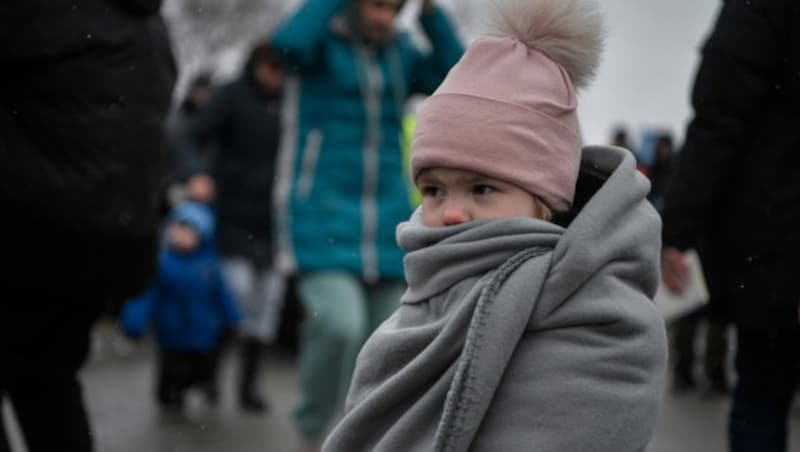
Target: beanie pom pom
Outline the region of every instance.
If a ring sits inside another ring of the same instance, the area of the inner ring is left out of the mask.
[[[530,48],[538,50],[563,67],[569,75],[574,86],[579,89],[586,87],[593,77],[598,67],[605,34],[605,27],[599,3],[595,0],[495,0],[497,5],[493,35],[515,38]]]

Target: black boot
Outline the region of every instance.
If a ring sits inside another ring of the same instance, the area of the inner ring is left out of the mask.
[[[183,362],[183,357],[178,354],[164,352],[159,354],[159,364],[156,393],[156,397],[160,407],[165,413],[174,414],[178,414],[183,410],[184,400],[184,385],[183,383],[185,370]]]
[[[239,396],[240,405],[243,410],[254,413],[265,413],[268,409],[268,404],[258,393],[256,389],[258,379],[259,369],[261,365],[263,345],[258,341],[254,339],[245,339],[241,347],[240,377]]]

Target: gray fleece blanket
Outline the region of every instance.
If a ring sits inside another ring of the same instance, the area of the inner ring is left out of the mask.
[[[634,160],[627,152],[612,148],[586,148],[582,167],[608,177],[566,229],[537,219],[519,218],[476,222],[445,228],[422,227],[418,213],[397,229],[398,242],[407,253],[404,261],[408,287],[397,312],[372,335],[360,353],[344,416],[323,445],[323,452],[394,451],[556,451],[643,451],[651,438],[663,389],[667,344],[663,322],[651,301],[659,278],[660,222],[656,211],[644,200],[650,184],[636,172]]]

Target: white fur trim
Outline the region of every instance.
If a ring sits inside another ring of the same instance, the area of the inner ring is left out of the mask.
[[[592,80],[598,66],[605,36],[605,26],[599,3],[595,0],[495,0],[496,6],[495,27],[490,34],[515,38],[529,47],[540,51],[565,68],[576,88],[583,88]]]

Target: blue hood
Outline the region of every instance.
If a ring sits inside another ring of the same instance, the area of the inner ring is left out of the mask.
[[[214,216],[210,208],[202,204],[195,202],[183,202],[174,209],[170,217],[170,222],[182,222],[191,226],[200,234],[201,244],[206,245],[212,242],[215,231],[215,221]]]

